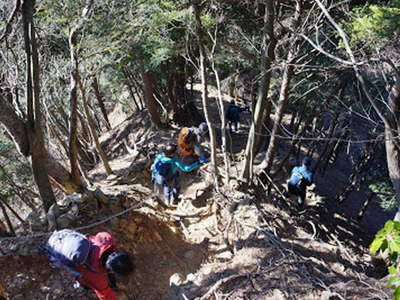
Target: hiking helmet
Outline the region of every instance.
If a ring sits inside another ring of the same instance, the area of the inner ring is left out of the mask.
[[[310,166],[312,161],[313,160],[309,157],[307,156],[303,158],[302,163],[306,166]]]
[[[127,252],[121,251],[114,251],[108,256],[105,264],[105,268],[110,271],[116,273],[116,274],[125,275],[133,271],[134,266],[130,256]]]
[[[200,124],[198,128],[198,133],[200,134],[204,134],[208,131],[208,127],[207,123],[204,122]]]
[[[175,153],[177,149],[177,145],[175,144],[169,143],[171,144],[168,144],[165,148],[164,152],[166,156],[173,156]]]

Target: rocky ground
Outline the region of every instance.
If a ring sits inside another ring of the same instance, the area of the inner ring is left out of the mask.
[[[211,188],[211,177],[207,167],[183,176],[183,190],[181,203],[174,207],[165,207],[153,194],[150,178],[150,165],[160,146],[177,136],[177,127],[156,131],[152,130],[145,113],[139,113],[125,120],[121,110],[114,118],[113,130],[103,135],[101,140],[109,158],[114,175],[107,177],[101,165],[90,173],[91,191],[102,190],[100,194],[93,193],[78,204],[77,218],[70,226],[77,227],[98,224],[80,231],[89,234],[107,230],[117,238],[121,248],[132,253],[135,261],[136,269],[129,278],[119,278],[118,299],[157,300],[166,299],[351,299],[391,299],[391,291],[384,286],[385,267],[379,259],[370,256],[367,247],[371,239],[371,233],[350,217],[334,208],[323,193],[315,190],[309,194],[307,210],[300,212],[274,190],[268,195],[261,187],[250,190],[239,189],[237,181],[233,180],[230,187],[226,187],[217,192]],[[34,245],[43,243],[46,237],[39,237],[12,241],[2,241],[0,246],[3,254],[0,258],[0,279],[12,299],[95,299],[92,293],[72,287],[72,280],[62,271],[51,268],[44,257],[35,251]],[[233,147],[243,147],[244,138],[239,135],[246,131],[245,125],[234,140]],[[223,160],[220,153],[217,160]],[[281,187],[282,180],[276,183]]]

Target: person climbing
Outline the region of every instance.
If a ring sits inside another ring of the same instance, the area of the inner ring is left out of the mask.
[[[304,206],[306,196],[306,188],[312,184],[313,174],[310,170],[312,159],[307,156],[303,158],[301,166],[297,166],[292,169],[290,178],[288,181],[288,193],[297,196],[297,203],[300,209]]]
[[[64,229],[52,233],[47,242],[45,247],[40,247],[40,249],[48,258],[51,263],[66,270],[76,281],[74,288],[82,287],[86,289],[92,289],[100,300],[117,300],[112,288],[116,288],[116,279],[114,274],[122,275],[126,275],[133,271],[134,267],[130,255],[126,252],[116,250],[116,241],[108,232],[100,232],[93,236],[86,236],[73,230],[68,229]]]
[[[186,165],[180,161],[174,158],[177,148],[176,144],[168,144],[163,152],[157,155],[153,164],[151,168],[152,170],[152,178],[154,185],[155,192],[157,191],[157,187],[162,187],[163,191],[163,195],[164,201],[167,206],[178,202],[180,191],[180,179],[178,169],[184,172],[190,172],[200,166],[200,162],[196,161],[189,165]]]
[[[227,120],[227,127],[231,133],[236,131],[237,133],[240,120],[240,114],[245,111],[247,110],[248,111],[250,107],[250,106],[246,104],[242,107],[240,107],[236,105],[234,100],[230,100],[230,104],[225,113],[225,116]]]
[[[208,133],[208,127],[207,123],[203,122],[197,127],[190,127],[192,128],[185,127],[180,130],[178,137],[178,144],[179,150],[183,157],[184,163],[190,163],[194,161],[200,161],[200,163],[207,163],[208,160],[200,145],[203,137]]]

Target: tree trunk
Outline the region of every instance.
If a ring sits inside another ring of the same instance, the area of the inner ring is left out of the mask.
[[[24,35],[26,58],[26,74],[28,113],[28,136],[29,138],[32,162],[32,168],[35,182],[38,188],[45,211],[55,202],[54,194],[49,181],[46,165],[47,155],[44,143],[42,121],[42,116],[40,98],[39,73],[39,64],[34,26],[33,21],[33,13],[35,4],[35,0],[25,0],[22,6],[23,12]]]
[[[105,121],[106,127],[109,130],[111,130],[111,127],[105,107],[104,100],[101,92],[99,87],[98,80],[96,76],[93,76],[91,85],[93,89],[95,95],[100,107],[103,117]]]
[[[69,156],[71,171],[72,178],[70,179],[77,185],[82,185],[81,179],[81,175],[79,171],[78,160],[78,151],[77,142],[78,138],[77,131],[77,125],[78,121],[77,114],[77,86],[78,62],[76,46],[77,44],[77,36],[79,32],[79,28],[75,27],[71,32],[69,37],[69,41],[71,61],[72,69],[70,73],[71,86],[70,89],[70,104],[69,127]]]
[[[151,122],[157,127],[161,127],[161,121],[159,113],[157,108],[157,104],[155,99],[154,97],[154,93],[153,84],[150,75],[145,69],[144,63],[141,60],[140,65],[140,70],[142,75],[144,87],[144,92],[145,96],[146,104]]]
[[[128,89],[130,95],[135,105],[137,111],[140,111],[141,109],[136,99],[131,85],[129,73],[124,68],[123,71],[123,73],[125,77],[125,83]]]
[[[4,218],[5,219],[9,230],[13,235],[14,237],[15,235],[15,231],[11,221],[8,215],[2,200],[0,198],[0,207],[2,211]]]
[[[279,133],[279,129],[281,125],[283,114],[288,98],[290,84],[294,74],[294,64],[296,61],[296,57],[298,53],[300,40],[298,37],[294,36],[293,35],[286,61],[284,68],[283,76],[279,98],[278,104],[276,110],[272,132],[265,158],[262,163],[258,167],[259,171],[265,171],[268,175],[272,168],[275,155],[276,149],[278,145],[278,140],[277,136]],[[296,10],[295,14],[293,18],[292,27],[294,30],[300,25],[301,9],[301,5],[297,0],[296,5]]]
[[[246,145],[244,165],[241,174],[241,178],[247,183],[251,182],[253,174],[253,165],[254,157],[256,153],[255,148],[258,144],[260,131],[265,118],[264,114],[268,102],[267,98],[270,85],[271,73],[271,65],[274,58],[274,52],[276,44],[276,40],[274,34],[275,5],[275,1],[271,0],[265,0],[265,9],[263,33],[263,44],[264,52],[261,58],[261,81],[256,104],[254,110],[253,120]]]
[[[85,90],[81,81],[78,74],[78,82],[82,97],[83,104],[84,110],[89,126],[90,131],[92,136],[95,143],[96,148],[102,161],[107,174],[110,175],[112,174],[112,170],[110,166],[107,158],[104,152],[101,147],[96,130],[96,125],[90,114],[90,113],[87,101],[86,96]]]
[[[215,132],[212,119],[209,112],[208,95],[208,80],[206,68],[207,60],[204,46],[203,41],[203,30],[201,21],[200,16],[200,4],[194,1],[193,6],[195,14],[196,26],[196,35],[199,48],[200,60],[200,68],[202,87],[202,100],[203,108],[206,120],[208,125],[211,143],[211,161],[212,167],[211,172],[214,178],[215,188],[218,189],[218,183],[217,179],[218,171],[216,161],[216,141]]]
[[[396,197],[400,200],[400,147],[398,141],[398,136],[400,120],[400,76],[397,76],[396,81],[393,86],[389,95],[388,101],[388,105],[391,109],[391,113],[388,118],[388,122],[385,127],[385,136],[386,140],[385,144],[386,148],[388,171],[389,169],[389,175],[396,193]],[[395,216],[395,221],[400,221],[400,206]]]

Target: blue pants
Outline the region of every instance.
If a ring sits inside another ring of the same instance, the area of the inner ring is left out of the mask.
[[[160,175],[159,174],[155,175],[154,179],[155,185],[158,185],[162,187],[163,191],[163,195],[164,201],[167,205],[171,204],[175,201],[177,201],[180,193],[180,184],[179,175],[177,172],[177,174],[167,179]]]

